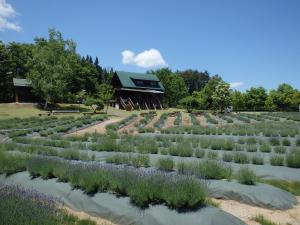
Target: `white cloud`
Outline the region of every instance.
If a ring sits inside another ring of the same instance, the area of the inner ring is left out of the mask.
[[[242,86],[246,84],[243,82],[233,82],[231,83],[230,84],[230,88],[237,88]]]
[[[15,30],[16,31],[20,31],[21,29],[21,28],[17,23],[10,21],[9,20],[16,15],[16,11],[14,9],[10,4],[5,1],[7,0],[0,0],[0,31],[3,31],[7,29]]]
[[[140,67],[147,68],[154,67],[165,66],[167,65],[160,52],[156,49],[150,48],[152,49],[146,50],[138,54],[136,54],[133,52],[129,50],[125,50],[121,53],[122,55],[122,63],[126,65],[129,64],[135,65]]]

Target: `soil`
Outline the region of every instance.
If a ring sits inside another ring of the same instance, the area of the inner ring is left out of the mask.
[[[206,120],[204,116],[197,116],[196,118],[200,123],[200,125],[204,127],[208,127]]]
[[[110,118],[110,119],[103,122],[86,128],[72,133],[70,133],[64,136],[81,136],[85,134],[86,133],[99,133],[104,134],[106,131],[105,127],[109,124],[118,122],[122,120],[124,118]]]
[[[153,128],[155,123],[159,120],[160,116],[161,115],[159,115],[155,116],[152,120],[153,121],[149,121],[151,122],[149,123],[144,127],[147,128]]]
[[[174,126],[174,121],[176,120],[176,116],[172,117],[169,116],[166,120],[165,124],[163,128],[170,128]]]
[[[129,124],[125,126],[118,130],[118,133],[126,133],[137,134],[138,132],[136,126],[135,128],[135,124],[139,123],[139,121],[143,118],[139,116],[136,119]]]
[[[72,215],[76,216],[80,219],[89,219],[95,222],[96,222],[97,225],[117,225],[113,223],[108,220],[104,219],[100,217],[98,217],[92,216],[86,213],[81,211],[81,212],[76,211],[68,207],[64,207],[64,208],[67,212],[68,213]]]
[[[190,126],[190,119],[188,114],[183,114],[182,117],[182,125],[185,126]]]
[[[249,225],[260,225],[252,219],[256,216],[260,214],[264,216],[267,219],[277,224],[284,225],[288,224],[293,225],[300,225],[300,204],[296,205],[294,208],[287,210],[272,210],[254,206],[249,205],[235,201],[231,200],[228,200],[214,199],[214,201],[220,204],[220,208],[225,211],[239,218]],[[298,202],[300,202],[300,197],[297,197]]]

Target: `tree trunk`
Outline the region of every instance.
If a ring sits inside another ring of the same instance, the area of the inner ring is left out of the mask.
[[[109,105],[107,102],[106,110],[106,114],[107,114]]]
[[[49,97],[47,97],[46,100],[44,107],[44,110],[46,110],[48,106]]]

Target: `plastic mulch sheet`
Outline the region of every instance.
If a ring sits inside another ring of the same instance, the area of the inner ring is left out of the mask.
[[[151,206],[147,209],[142,210],[136,207],[131,204],[129,198],[125,197],[117,198],[115,195],[107,193],[99,193],[91,197],[85,194],[80,190],[73,190],[69,184],[57,182],[56,179],[44,180],[40,178],[31,179],[28,172],[22,172],[6,177],[4,175],[0,175],[0,181],[9,184],[19,185],[25,188],[35,190],[59,199],[68,206],[77,211],[82,211],[94,216],[99,216],[109,220],[114,223],[128,225],[132,224],[139,225],[203,225],[245,225],[245,223],[239,219],[217,208],[211,206],[203,208],[190,212],[180,212],[167,208],[166,206],[160,205]]]

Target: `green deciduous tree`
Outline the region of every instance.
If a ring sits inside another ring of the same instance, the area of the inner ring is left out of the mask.
[[[191,110],[194,109],[198,107],[198,103],[196,98],[192,96],[188,96],[184,98],[179,101],[179,105],[185,108],[189,113],[193,111]]]
[[[267,93],[265,88],[261,87],[254,88],[256,87],[251,87],[250,89],[246,91],[246,105],[248,108],[249,109],[254,111],[259,110],[264,110],[265,108],[265,102],[267,98]]]
[[[219,81],[218,85],[217,85],[213,94],[212,95],[212,99],[214,108],[219,109],[222,113],[225,108],[230,106],[231,105],[230,90],[230,86],[229,84],[224,82],[225,81]]]
[[[113,87],[111,85],[107,84],[103,84],[99,85],[97,89],[98,89],[98,95],[101,100],[106,106],[106,112],[107,114],[109,104],[113,97],[114,97],[115,91]]]
[[[179,100],[187,96],[188,95],[188,91],[186,86],[182,77],[177,74],[172,72],[171,70],[167,68],[163,68],[155,71],[150,71],[151,73],[156,74],[158,78],[159,78],[165,89],[165,96],[164,100],[166,104],[170,107],[174,107],[178,104]]]
[[[233,110],[238,111],[243,110],[245,107],[245,94],[239,91],[236,90],[231,93],[231,101],[233,108]]]
[[[91,108],[95,114],[97,111],[98,110],[102,110],[104,108],[104,104],[102,100],[100,98],[91,96],[87,96],[89,97],[86,97],[85,101],[85,105]]]

